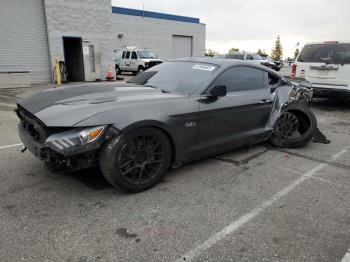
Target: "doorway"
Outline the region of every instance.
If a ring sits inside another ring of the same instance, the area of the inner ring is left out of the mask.
[[[82,38],[78,37],[63,37],[63,42],[64,54],[65,62],[67,67],[68,75],[68,81],[85,81],[84,70],[83,54],[82,45]]]
[[[172,38],[172,57],[173,59],[177,58],[192,57],[193,53],[193,37],[191,36],[187,36],[173,35]]]

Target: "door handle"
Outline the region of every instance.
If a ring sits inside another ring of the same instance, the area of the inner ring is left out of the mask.
[[[269,99],[263,99],[258,102],[261,104],[269,103],[273,102]]]

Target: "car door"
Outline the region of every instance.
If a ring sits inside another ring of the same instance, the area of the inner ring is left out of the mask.
[[[210,86],[226,86],[227,90],[227,95],[216,99],[209,98],[204,94],[199,101],[200,107],[198,137],[198,142],[199,154],[203,156],[241,146],[241,145],[252,142],[256,138],[265,133],[265,126],[268,121],[270,113],[272,109],[272,95],[266,84],[266,72],[257,68],[246,66],[237,66],[228,69],[215,79]]]
[[[137,53],[134,51],[133,50],[131,54],[130,65],[130,69],[128,70],[133,71],[137,71],[138,69],[137,61],[138,61]]]
[[[119,64],[119,68],[122,70],[126,70],[125,62],[126,58],[126,55],[127,51],[123,51],[121,59]]]
[[[122,70],[128,71],[130,70],[131,56],[131,52],[129,51],[127,51],[125,55],[125,59],[123,61],[124,65]]]

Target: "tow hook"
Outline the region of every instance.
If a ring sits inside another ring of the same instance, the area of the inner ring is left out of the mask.
[[[26,145],[25,147],[24,145],[21,150],[21,153],[24,153],[27,149]]]

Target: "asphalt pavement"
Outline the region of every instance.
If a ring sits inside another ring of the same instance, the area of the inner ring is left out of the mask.
[[[191,163],[169,172],[161,183],[148,191],[136,194],[127,194],[108,185],[97,168],[64,175],[53,174],[46,170],[43,164],[28,152],[22,153],[17,131],[17,119],[13,110],[17,100],[47,87],[37,86],[30,89],[0,89],[0,179],[0,261],[277,261],[304,261],[331,262],[345,260],[350,246],[350,106],[333,100],[321,99],[313,101],[312,107],[317,117],[320,129],[332,142],[328,145],[310,142],[307,147],[299,149],[276,149],[266,143],[249,148]]]

